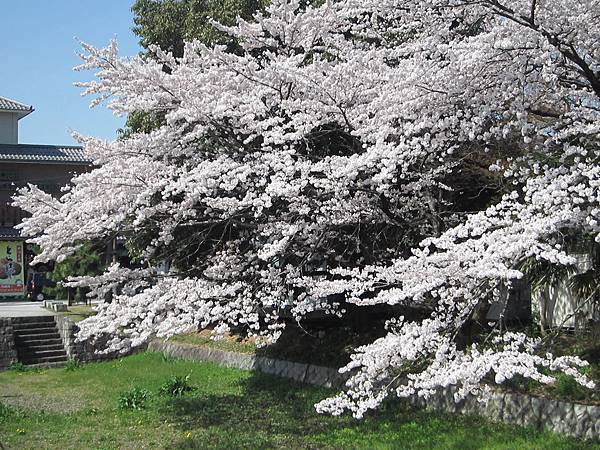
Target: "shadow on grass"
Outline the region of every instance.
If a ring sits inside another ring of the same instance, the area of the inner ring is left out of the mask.
[[[418,449],[549,448],[555,449],[594,448],[575,440],[537,432],[533,430],[489,424],[481,419],[449,416],[414,410],[402,402],[394,401],[383,405],[382,409],[371,413],[365,419],[358,421],[349,416],[335,417],[320,415],[314,410],[314,403],[332,394],[328,391],[260,374],[256,374],[242,382],[240,394],[223,395],[201,394],[191,397],[168,400],[162,405],[161,416],[172,421],[186,438],[180,440],[172,448],[180,449],[209,448],[383,448]]]
[[[224,395],[202,394],[196,396],[167,400],[160,412],[163,417],[171,419],[184,432],[196,434],[201,430],[199,439],[185,439],[174,448],[240,448],[244,447],[265,448],[312,448],[304,445],[305,437],[327,432],[331,426],[332,418],[322,416],[316,413],[313,404],[327,395],[326,391],[312,388],[261,374],[257,374],[241,382],[241,393]],[[212,438],[209,443],[205,438]]]

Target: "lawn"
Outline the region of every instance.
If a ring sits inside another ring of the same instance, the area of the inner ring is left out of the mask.
[[[92,306],[86,305],[73,305],[68,307],[68,311],[59,313],[57,314],[71,318],[73,321],[78,322],[96,314]]]
[[[143,353],[115,361],[90,364],[74,370],[52,369],[39,372],[0,372],[0,439],[5,449],[101,449],[282,448],[298,448],[491,449],[599,449],[600,445],[527,429],[490,424],[479,418],[454,417],[412,410],[396,402],[386,405],[384,410],[370,415],[361,422],[346,416],[337,418],[315,414],[313,404],[332,392],[251,372],[220,367],[209,363],[199,363],[168,359],[157,353]],[[159,395],[159,390],[166,380],[175,375],[188,375],[196,390],[176,399]],[[136,387],[151,393],[143,410],[119,410],[119,399],[122,393]]]

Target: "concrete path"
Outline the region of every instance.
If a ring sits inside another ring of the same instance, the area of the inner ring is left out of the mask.
[[[52,312],[42,307],[42,302],[18,301],[0,301],[0,317],[20,317],[43,316],[55,315]]]

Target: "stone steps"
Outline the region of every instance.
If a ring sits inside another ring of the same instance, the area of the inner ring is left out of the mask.
[[[48,345],[58,345],[62,346],[63,344],[61,337],[46,339],[47,338],[37,339],[27,339],[28,336],[22,338],[21,341],[24,344],[30,347],[35,347],[41,345],[45,346]]]
[[[43,348],[33,349],[29,348],[21,352],[24,358],[38,358],[47,357],[62,356],[66,356],[64,348],[54,349]]]
[[[54,316],[49,315],[47,316],[41,316],[19,317],[15,317],[11,319],[11,324],[12,322],[13,327],[24,324],[39,323],[43,323],[48,324],[46,323],[55,324]]]
[[[40,344],[28,345],[23,347],[35,352],[36,351],[40,351],[49,350],[47,351],[56,350],[63,350],[64,348],[62,344],[63,343],[57,344],[50,344],[38,343]]]
[[[57,368],[64,367],[66,362],[66,359],[65,361],[49,362],[35,363],[31,364],[27,364],[28,367],[33,368],[41,368],[39,369],[46,368]]]
[[[18,360],[24,364],[36,367],[45,367],[49,364],[64,364],[68,358],[56,325],[52,316],[45,316],[41,317],[33,317],[19,318],[13,322],[13,326],[16,349],[17,349]]]
[[[46,321],[36,321],[34,322],[18,322],[13,324],[13,329],[19,330],[23,329],[36,328],[51,328],[55,326],[54,322]]]
[[[21,330],[14,329],[14,333],[20,335],[20,336],[37,335],[58,334],[56,327],[51,327],[53,328],[47,327],[49,328],[31,328],[19,329]]]
[[[66,353],[61,356],[23,356],[19,358],[21,362],[25,365],[33,365],[49,363],[65,363],[68,359]]]
[[[30,342],[35,341],[40,341],[55,340],[60,339],[60,335],[57,330],[52,330],[52,332],[41,333],[31,334],[19,334],[18,336],[16,331],[15,334],[15,341],[18,337],[18,340],[26,345]]]

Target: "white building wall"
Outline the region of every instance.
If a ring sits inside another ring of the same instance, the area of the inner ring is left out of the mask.
[[[587,327],[590,321],[598,320],[598,306],[594,299],[581,299],[572,291],[567,281],[562,281],[554,286],[547,286],[537,291],[532,294],[532,304],[535,314],[539,319],[541,325],[545,328],[565,327],[568,328],[581,329]],[[586,272],[593,266],[588,254],[571,255],[577,259],[576,269],[576,273],[580,274]]]
[[[0,144],[14,144],[18,143],[18,115],[13,113],[5,112],[0,112]]]

